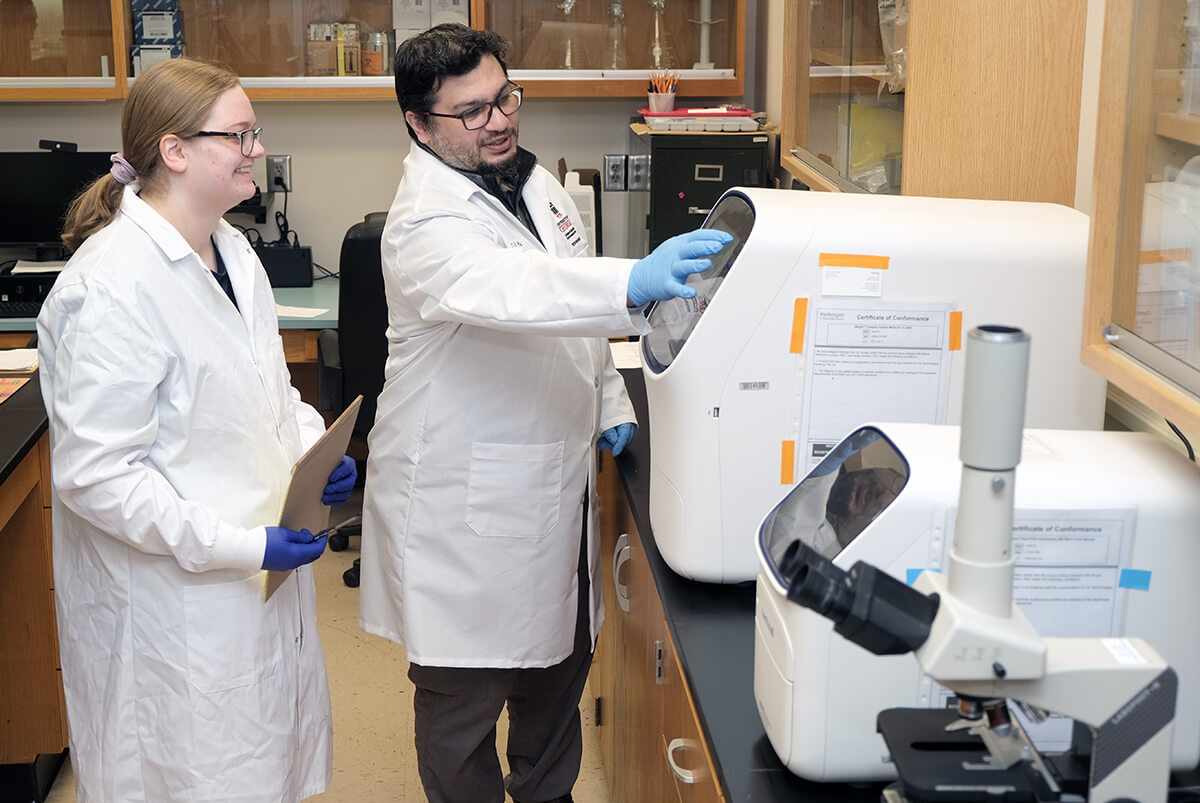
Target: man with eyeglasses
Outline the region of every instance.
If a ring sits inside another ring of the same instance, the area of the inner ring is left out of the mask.
[[[508,80],[501,37],[459,25],[440,25],[402,42],[396,53],[396,93],[413,141],[383,235],[382,255],[389,314],[389,356],[369,448],[361,570],[362,627],[406,646],[414,686],[415,738],[419,773],[428,799],[436,803],[502,803],[506,792],[518,803],[568,802],[580,765],[582,742],[578,707],[603,614],[595,513],[596,443],[618,454],[635,432],[635,414],[610,356],[607,338],[649,332],[641,307],[651,301],[696,294],[683,283],[730,240],[726,233],[708,230],[678,236],[644,259],[589,258],[578,211],[556,179],[517,144],[522,89]],[[496,722],[508,707],[507,777],[503,776],[495,747]]]

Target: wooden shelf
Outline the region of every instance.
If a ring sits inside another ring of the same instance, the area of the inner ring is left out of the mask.
[[[811,51],[811,60],[816,63],[833,66],[885,66],[883,55],[877,48],[852,50],[848,65],[845,55],[842,51],[813,47]]]
[[[1180,113],[1163,112],[1158,114],[1155,119],[1155,133],[1160,136],[1194,145],[1200,147],[1200,116]]]

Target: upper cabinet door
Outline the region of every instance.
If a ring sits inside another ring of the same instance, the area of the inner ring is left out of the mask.
[[[895,194],[900,192],[903,143],[907,0],[798,0],[785,6],[784,89],[781,163],[794,176],[815,189]]]
[[[510,42],[507,64],[530,98],[623,97],[644,99],[651,72],[670,70],[678,73],[680,97],[737,98],[744,94],[745,0],[3,0],[0,4],[0,99],[121,98],[141,71],[160,60],[183,55],[216,59],[234,68],[251,98],[373,98],[394,100],[393,57],[397,44],[415,33],[446,21],[494,29]]]
[[[505,37],[512,46],[507,63],[514,77],[527,87],[531,96],[546,97],[594,96],[609,97],[641,97],[646,93],[650,72],[669,70],[679,74],[678,93],[682,96],[738,96],[742,95],[745,34],[745,0],[474,0],[471,18]]]
[[[113,18],[120,12],[121,0],[3,0],[0,5],[0,99],[111,98],[120,97],[124,94],[123,59],[115,58],[119,31],[114,31]]]
[[[1187,0],[1107,0],[1094,182],[1095,201],[1089,257],[1088,296],[1083,335],[1083,361],[1142,403],[1191,434],[1200,433],[1200,158],[1200,50],[1200,8]]]
[[[985,4],[948,0],[790,0],[785,4],[783,108],[781,163],[793,176],[815,189],[1000,200],[1037,200],[1071,204],[1074,197],[1086,0],[998,0]]]

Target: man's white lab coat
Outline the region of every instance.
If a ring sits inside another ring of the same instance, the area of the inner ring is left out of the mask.
[[[376,421],[370,435],[361,568],[361,621],[364,629],[404,644],[410,661],[423,665],[473,667],[546,667],[562,661],[572,652],[584,493],[591,495],[589,533],[595,527],[595,441],[605,429],[636,418],[604,338],[648,332],[643,314],[626,308],[627,282],[634,260],[588,257],[576,207],[548,171],[536,166],[522,193],[542,242],[489,193],[414,143],[384,231],[382,253],[389,314],[389,353]],[[592,639],[604,617],[596,538],[589,536]]]
[[[79,801],[294,801],[324,791],[331,774],[330,706],[309,567],[300,568],[267,602],[263,602],[265,525],[277,523],[293,463],[324,429],[320,416],[291,388],[267,277],[245,238],[223,221],[215,236],[240,306],[240,314],[195,252],[172,226],[127,188],[117,218],[85,242],[59,277],[38,318],[40,382],[51,425],[55,590],[72,759]]]

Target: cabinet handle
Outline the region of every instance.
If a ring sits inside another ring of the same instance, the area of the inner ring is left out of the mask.
[[[689,206],[687,212],[692,215],[707,215],[712,212],[712,208],[701,208],[694,206]]]
[[[697,748],[698,744],[693,740],[681,737],[670,740],[667,749],[667,761],[673,773],[682,783],[693,784],[697,782],[699,772],[681,767],[675,760],[675,753],[680,750]]]
[[[631,548],[629,544],[629,537],[628,533],[621,533],[616,541],[613,557],[612,575],[618,604],[623,612],[629,612],[631,607],[628,587],[619,580],[621,570],[631,557]]]

